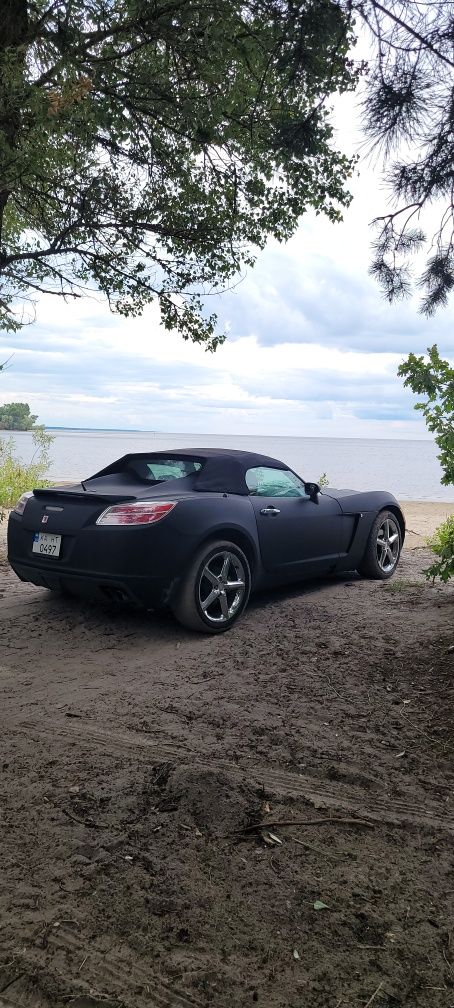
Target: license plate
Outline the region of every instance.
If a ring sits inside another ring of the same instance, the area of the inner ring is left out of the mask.
[[[61,544],[61,536],[48,533],[35,532],[34,535],[32,547],[32,552],[48,556],[59,556]]]

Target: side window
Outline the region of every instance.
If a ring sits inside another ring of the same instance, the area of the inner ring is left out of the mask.
[[[256,467],[248,470],[246,474],[246,482],[251,495],[260,496],[301,497],[307,496],[303,482],[294,474],[290,471],[264,467]]]

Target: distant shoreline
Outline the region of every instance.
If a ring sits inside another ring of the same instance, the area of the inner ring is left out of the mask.
[[[247,434],[241,433],[224,434],[213,433],[212,437],[219,438],[264,439],[322,441],[365,441],[392,442],[435,443],[435,439],[429,436],[423,437],[417,437],[410,435],[390,435],[379,438],[368,434],[360,435],[313,435],[301,433],[287,434],[269,434],[253,432]],[[177,437],[181,435],[195,439],[194,444],[201,443],[200,439],[206,439],[206,434],[199,432],[166,431],[141,429],[109,428],[98,428],[45,426],[46,432],[60,434],[101,434],[148,435],[158,437]],[[23,431],[17,430],[0,430],[0,434],[31,434],[32,430]]]

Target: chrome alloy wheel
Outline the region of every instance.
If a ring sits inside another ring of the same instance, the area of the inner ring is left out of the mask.
[[[379,527],[376,543],[377,555],[377,561],[380,568],[385,574],[390,574],[396,566],[399,558],[400,550],[400,536],[399,527],[397,521],[387,516]]]
[[[246,582],[246,572],[240,559],[234,552],[222,551],[211,556],[200,572],[198,590],[198,600],[200,608],[205,618],[210,622],[217,625],[231,621],[242,604],[247,587]]]

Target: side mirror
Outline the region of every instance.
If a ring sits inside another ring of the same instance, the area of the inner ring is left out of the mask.
[[[318,495],[321,493],[321,489],[318,483],[313,482],[305,483],[305,489],[310,498],[312,502],[317,502]]]

